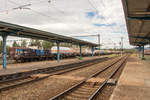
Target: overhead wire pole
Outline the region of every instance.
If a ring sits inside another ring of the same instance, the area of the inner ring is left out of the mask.
[[[101,47],[100,42],[100,34],[98,34],[98,38],[99,50],[99,54],[100,56],[100,51]]]
[[[123,37],[121,37],[121,57],[123,53]]]
[[[101,47],[100,42],[100,34],[96,34],[98,35],[88,35],[76,36],[72,36],[75,37],[86,37],[93,36],[97,36],[98,37],[98,41],[99,49],[100,50],[100,45]],[[100,56],[100,51],[99,53]]]

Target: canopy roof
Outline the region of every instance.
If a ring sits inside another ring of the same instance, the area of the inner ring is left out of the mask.
[[[92,46],[98,46],[98,44],[93,43],[77,39],[61,35],[60,35],[53,33],[39,30],[31,28],[18,25],[4,22],[0,21],[0,35],[4,34],[4,35],[6,34],[12,36],[22,37],[27,38],[39,39],[48,41],[57,42],[57,41],[70,43],[77,44]]]
[[[150,0],[122,0],[124,10],[125,14],[126,21],[128,32],[129,40],[131,45],[138,46],[145,45],[149,43],[150,39]]]

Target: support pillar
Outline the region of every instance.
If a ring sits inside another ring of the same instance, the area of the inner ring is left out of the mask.
[[[82,45],[80,45],[80,57],[82,57]]]
[[[98,34],[98,38],[99,50],[99,56],[100,54],[101,50],[100,52],[101,47],[100,42],[100,34]]]
[[[57,61],[59,64],[60,60],[60,42],[59,41],[55,42],[57,43]]]
[[[142,53],[142,58],[144,58],[144,44],[142,47],[143,52]]]
[[[139,58],[141,58],[141,46],[139,46],[138,50],[139,48]]]
[[[94,47],[92,47],[92,56],[94,56]]]
[[[6,69],[7,67],[7,53],[6,46],[7,34],[3,34],[2,36],[3,40],[2,44],[3,42],[3,68]]]

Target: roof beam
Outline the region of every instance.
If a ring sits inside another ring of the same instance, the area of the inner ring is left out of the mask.
[[[140,46],[148,44],[148,42],[145,43],[141,42],[131,42],[134,44]]]
[[[134,36],[129,36],[132,38],[137,38],[150,40],[150,37],[146,37]]]
[[[5,28],[0,29],[0,31],[4,31],[8,30],[8,27],[3,27]]]
[[[150,12],[137,11],[136,13],[135,11],[135,14],[142,15],[150,15]]]
[[[130,20],[150,20],[150,17],[127,17],[129,21]]]
[[[4,22],[0,21],[0,29],[5,29],[1,31],[0,32],[6,33],[9,35],[14,36],[22,37],[35,38],[33,37],[38,38],[43,40],[52,39],[50,40],[60,41],[64,42],[65,41],[70,43],[79,44],[91,46],[98,46],[98,44],[89,42],[82,40],[77,39],[66,36],[61,35],[49,32],[43,31],[36,29],[22,26],[14,24]],[[0,34],[1,36],[1,33]]]

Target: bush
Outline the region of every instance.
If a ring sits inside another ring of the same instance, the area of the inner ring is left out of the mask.
[[[142,57],[142,60],[146,60],[146,58],[144,57]]]

